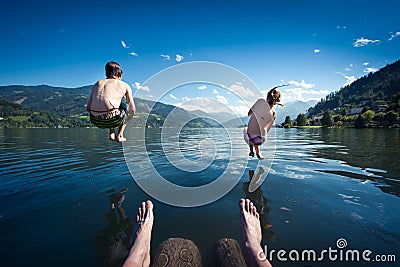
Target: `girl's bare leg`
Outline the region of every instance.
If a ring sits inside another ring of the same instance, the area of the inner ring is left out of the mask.
[[[261,154],[260,152],[259,145],[255,145],[254,147],[255,147],[256,154],[259,160],[265,159],[264,158]]]

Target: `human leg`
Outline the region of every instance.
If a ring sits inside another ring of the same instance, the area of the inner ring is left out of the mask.
[[[253,145],[249,145],[250,153],[249,151],[249,156],[254,157]]]
[[[118,137],[117,135],[116,141],[118,142],[122,142],[126,141],[126,138],[124,138],[123,134],[126,127],[126,123],[122,124],[119,128]]]
[[[265,159],[264,158],[261,154],[260,152],[259,145],[255,145],[254,147],[255,147],[256,154],[259,160]]]
[[[260,222],[259,215],[256,210],[256,208],[253,204],[249,199],[240,199],[239,206],[240,210],[240,214],[242,238],[246,263],[249,267],[256,266],[272,266],[266,258],[262,249],[261,245],[262,235]]]
[[[116,133],[114,128],[110,128],[109,131],[109,139],[113,141],[117,140],[116,139]]]
[[[123,266],[125,267],[128,266],[150,266],[150,249],[151,233],[153,225],[154,218],[153,211],[153,206],[152,202],[148,200],[148,201],[142,203],[138,210],[136,218],[135,235],[136,238],[128,256]]]

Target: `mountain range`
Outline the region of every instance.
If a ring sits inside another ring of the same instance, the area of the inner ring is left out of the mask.
[[[86,109],[87,100],[91,90],[91,86],[86,86],[75,88],[71,88],[55,87],[46,85],[32,86],[10,85],[12,86],[0,86],[0,95],[2,110],[12,109],[19,114],[24,114],[26,120],[30,119],[29,114],[40,112],[42,116],[50,118],[61,126],[68,121],[74,123],[66,123],[67,126],[75,125],[79,127],[86,126],[92,126],[89,121]],[[134,98],[136,109],[137,107],[137,115],[132,122],[132,126],[139,127],[147,126],[150,127],[159,127],[163,125],[166,118],[170,115],[169,122],[178,122],[187,121],[187,127],[218,127],[222,124],[227,127],[237,127],[247,123],[248,117],[243,117],[238,120],[236,115],[225,112],[215,113],[198,110],[191,111],[171,105],[138,98]],[[316,102],[302,102],[298,101],[289,103],[282,109],[277,110],[277,122],[283,121],[286,115],[294,116],[299,112],[304,112]],[[13,116],[8,112],[1,112],[0,117]],[[43,127],[44,122],[41,122],[40,127]],[[3,108],[7,105],[8,108]]]
[[[13,86],[0,86],[0,99],[4,99],[0,103],[3,111],[5,105],[21,114],[21,110],[26,110],[23,113],[26,118],[28,109],[32,114],[36,112],[42,112],[48,117],[50,116],[59,119],[62,127],[61,118],[68,119],[80,120],[84,126],[92,126],[88,119],[88,115],[86,111],[86,106],[91,89],[91,86],[86,86],[75,88],[69,88],[55,87],[44,85],[32,86],[11,85]],[[136,98],[134,99],[137,110],[135,119],[132,121],[132,125],[138,127],[158,127],[162,126],[165,119],[170,114],[170,121],[174,122],[186,121],[188,127],[213,127],[211,125],[194,114],[183,109],[174,106],[147,100]],[[0,117],[5,117],[4,111]],[[6,113],[10,116],[13,114]],[[175,112],[171,113],[172,109]],[[22,118],[18,117],[19,121]]]

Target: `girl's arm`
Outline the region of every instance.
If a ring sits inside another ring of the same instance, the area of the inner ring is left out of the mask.
[[[274,123],[274,122],[276,118],[276,113],[274,110],[273,114],[273,118],[274,116],[273,120],[266,125],[266,132],[268,133],[270,129]]]

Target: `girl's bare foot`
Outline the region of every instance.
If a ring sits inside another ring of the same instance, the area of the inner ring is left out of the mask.
[[[258,159],[261,160],[266,159],[260,154],[258,153],[256,154]]]
[[[134,236],[136,237],[134,243],[126,260],[123,266],[150,266],[150,247],[151,235],[153,224],[154,219],[153,210],[153,203],[149,200],[145,202],[142,202],[137,214],[136,219],[136,223]]]
[[[249,267],[256,266],[271,266],[271,265],[265,256],[261,246],[262,235],[260,222],[259,215],[256,210],[256,208],[253,204],[249,199],[241,199],[239,203],[242,238],[244,247],[245,257],[246,262]]]
[[[260,160],[262,160],[265,158],[261,155],[260,150],[260,149],[258,145],[254,146],[257,158]]]

